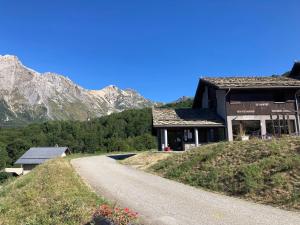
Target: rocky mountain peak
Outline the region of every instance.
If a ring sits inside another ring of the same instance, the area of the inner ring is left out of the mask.
[[[6,68],[19,66],[22,65],[18,58],[18,57],[11,55],[0,55],[0,69],[2,70]]]
[[[42,121],[50,119],[61,120],[69,119],[84,120],[88,117],[97,117],[109,114],[113,112],[119,112],[126,109],[151,107],[154,103],[146,99],[138,93],[129,89],[123,90],[114,85],[110,85],[100,90],[87,90],[81,87],[68,78],[64,76],[49,72],[42,74],[24,66],[16,56],[6,55],[0,57],[0,125],[4,124],[25,123],[33,121]]]
[[[20,63],[20,61],[17,56],[11,55],[0,55],[0,62],[8,62],[6,63],[13,62]]]
[[[192,100],[193,98],[194,97],[186,96],[182,96],[175,101],[174,102],[174,103],[178,103],[183,102],[188,100]]]

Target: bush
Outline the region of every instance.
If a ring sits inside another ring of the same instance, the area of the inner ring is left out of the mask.
[[[5,181],[12,177],[13,176],[9,173],[4,172],[0,172],[0,184],[4,183]]]
[[[121,209],[116,207],[112,207],[109,205],[105,204],[103,205],[102,205],[94,212],[91,224],[101,225],[104,224],[123,225],[127,225],[132,224],[132,223],[137,221],[138,215],[137,213],[127,208],[123,209]]]
[[[240,175],[241,173],[242,178],[241,179],[244,184],[244,189],[243,189],[240,191],[246,193],[250,192],[254,192],[259,190],[263,188],[264,181],[263,178],[264,178],[263,173],[261,168],[256,165],[248,165],[242,169]]]

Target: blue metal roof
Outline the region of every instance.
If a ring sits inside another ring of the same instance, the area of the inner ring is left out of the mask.
[[[59,157],[69,149],[66,147],[33,147],[35,148],[31,148],[20,157],[15,163],[16,164],[40,164],[49,159],[51,159]]]

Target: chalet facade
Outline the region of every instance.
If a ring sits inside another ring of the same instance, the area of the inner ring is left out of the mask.
[[[174,150],[186,150],[200,145],[204,143],[226,140],[230,141],[237,140],[246,140],[253,137],[268,139],[274,136],[299,134],[300,127],[299,122],[300,74],[300,62],[296,62],[290,72],[283,76],[253,77],[201,78],[198,85],[193,104],[192,109],[166,109],[156,108],[152,110],[153,118],[153,126],[157,133],[159,150],[168,147]]]

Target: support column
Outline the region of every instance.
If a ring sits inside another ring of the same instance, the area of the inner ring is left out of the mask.
[[[194,128],[195,144],[195,146],[198,147],[199,145],[199,141],[198,132],[198,128]]]
[[[260,122],[261,131],[261,135],[262,139],[265,139],[266,137],[267,132],[266,129],[266,120],[265,119],[261,119]]]
[[[161,131],[158,127],[157,132],[157,146],[158,150],[161,150]]]
[[[161,139],[160,144],[160,150],[162,150],[163,151],[165,146],[163,145],[165,145],[164,142],[164,129],[160,129],[160,141]]]
[[[168,147],[168,134],[167,129],[164,129],[164,143],[165,147]]]
[[[228,141],[233,141],[233,137],[232,124],[232,119],[229,119],[227,116],[227,127],[226,132]]]
[[[296,115],[294,122],[295,129],[296,135],[299,135],[298,126],[297,120],[297,116]]]

